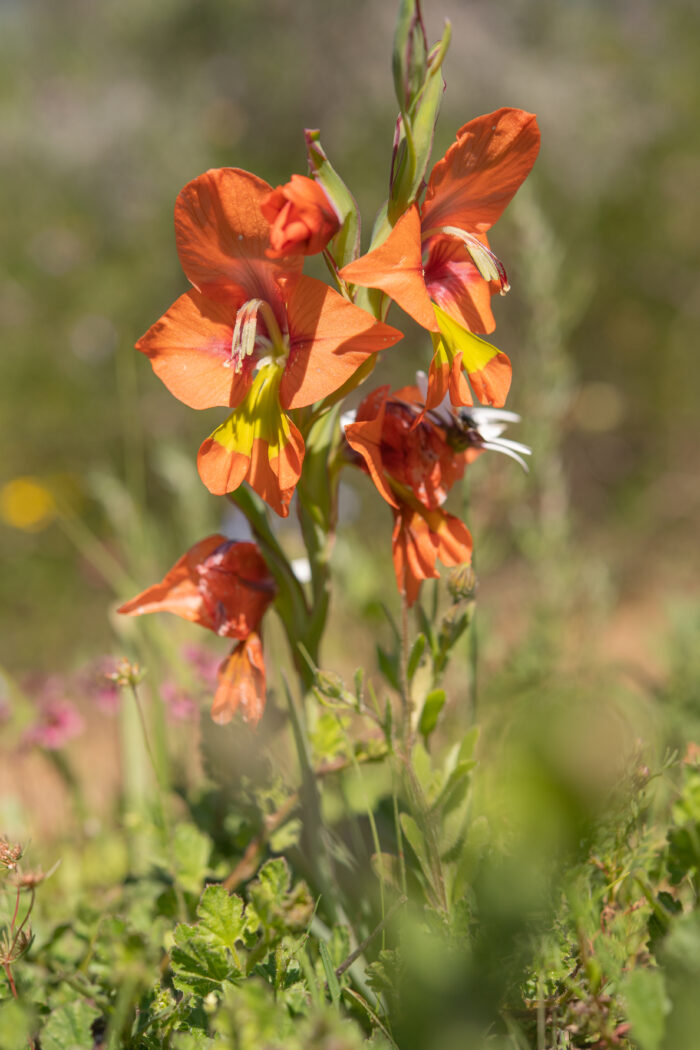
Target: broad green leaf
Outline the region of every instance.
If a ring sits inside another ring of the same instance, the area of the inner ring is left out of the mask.
[[[5,1050],[27,1050],[32,1029],[32,1015],[19,1002],[9,999],[0,1003],[0,1046]]]
[[[204,890],[197,911],[199,922],[198,927],[208,932],[214,941],[227,948],[236,956],[235,943],[243,937],[246,926],[243,901],[235,895],[231,895],[220,885],[210,885]]]
[[[42,1050],[85,1050],[94,1044],[91,1027],[101,1012],[84,1000],[78,1000],[57,1008],[49,1016],[41,1031],[41,1042]]]
[[[436,727],[439,716],[445,704],[446,696],[444,689],[435,689],[428,693],[425,699],[421,713],[419,723],[419,729],[426,741]]]
[[[180,991],[194,994],[203,998],[211,992],[219,990],[222,984],[228,977],[233,975],[233,968],[225,948],[219,945],[213,945],[192,926],[181,924],[175,929],[175,944],[170,951],[170,957],[174,986]]]
[[[640,1050],[660,1050],[665,1032],[665,1019],[672,1007],[666,993],[663,971],[639,968],[624,976],[621,991],[627,1005],[627,1017],[631,1025],[631,1033]]]

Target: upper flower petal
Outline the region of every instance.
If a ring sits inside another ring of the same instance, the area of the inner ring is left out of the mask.
[[[421,228],[421,221],[418,207],[415,203],[399,219],[387,238],[380,246],[346,266],[340,272],[341,277],[349,283],[382,290],[421,325],[431,330],[436,330],[436,324],[423,274]]]
[[[323,282],[302,275],[290,294],[287,304],[290,350],[280,388],[280,404],[288,409],[306,406],[325,397],[339,389],[363,363],[369,355],[394,345],[403,336],[400,331],[376,320],[366,311],[349,302]]]
[[[118,608],[120,614],[139,615],[162,611],[169,611],[191,622],[197,623],[222,636],[244,638],[257,627],[263,614],[275,595],[275,584],[256,545],[248,542],[236,543],[217,533],[199,542],[183,555],[161,581]]]
[[[270,225],[261,212],[261,201],[270,193],[271,187],[257,176],[239,169],[223,168],[210,170],[187,184],[179,194],[175,207],[175,227],[178,252],[184,272],[195,287],[210,298],[231,300],[236,308],[251,298],[260,298],[277,308],[280,296],[280,285],[299,276],[303,263],[302,256],[286,256],[272,260],[267,255],[270,244]]]
[[[168,311],[137,341],[136,348],[149,357],[153,369],[173,395],[190,407],[201,409],[219,406],[234,406],[241,400],[250,384],[250,376],[254,361],[248,357],[238,372],[232,367],[231,356],[232,339],[235,323],[235,311],[228,305],[212,301],[193,290],[178,298]]]
[[[428,229],[451,225],[475,232],[485,232],[496,222],[532,168],[539,150],[540,136],[535,115],[518,109],[504,108],[470,121],[460,129],[455,142],[435,165],[431,174],[422,211],[423,228]]]
[[[215,534],[199,542],[180,558],[160,583],[155,584],[121,606],[117,611],[122,614],[137,615],[160,611],[170,611],[185,619],[211,628],[211,622],[204,608],[198,586],[199,577],[197,569],[204,559],[225,541],[225,537],[219,534]]]

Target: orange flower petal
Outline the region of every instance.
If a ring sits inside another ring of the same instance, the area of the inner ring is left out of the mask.
[[[266,703],[266,676],[261,641],[257,634],[253,632],[245,640],[240,642],[221,666],[218,673],[218,684],[211,710],[211,716],[214,722],[220,725],[230,722],[237,710],[241,710],[244,720],[256,727],[261,717]]]
[[[174,396],[192,408],[201,409],[219,406],[234,406],[240,402],[250,384],[250,374],[254,363],[252,357],[245,361],[242,370],[237,372],[230,366],[232,337],[235,323],[235,309],[212,301],[193,290],[179,297],[167,312],[137,341],[136,348],[149,357],[154,371]]]
[[[403,335],[397,329],[377,321],[366,311],[350,303],[323,282],[302,275],[289,298],[287,308],[290,342],[290,350],[280,387],[280,404],[287,409],[304,407],[324,398],[341,387],[365,361],[368,356],[394,345]]]
[[[395,525],[392,539],[394,568],[400,593],[405,594],[408,606],[413,605],[418,596],[423,579],[440,577],[435,563],[439,559],[446,567],[471,562],[472,540],[468,529],[459,519],[439,509],[428,511],[423,508],[418,509],[402,504],[395,517]]]
[[[270,233],[271,249],[267,251],[270,256],[278,256],[286,253],[310,255],[320,252],[339,229],[340,223],[334,208],[319,183],[310,177],[294,174],[288,183],[273,190],[262,202],[261,208],[263,216],[273,225]]]
[[[379,247],[344,267],[340,272],[341,277],[349,283],[382,290],[422,326],[433,331],[437,328],[423,274],[421,232],[421,221],[418,207],[415,203],[399,219],[386,240]]]
[[[356,421],[345,428],[345,436],[348,443],[363,459],[370,475],[379,492],[390,505],[397,508],[398,504],[384,474],[381,452],[381,440],[385,414],[385,407],[390,387],[386,385],[374,391],[363,401],[357,414]]]
[[[429,180],[422,216],[424,230],[451,224],[473,232],[485,232],[496,222],[532,168],[539,150],[540,136],[535,115],[518,109],[504,108],[493,113],[478,117],[465,125],[458,132],[456,141],[434,167]]]
[[[245,638],[256,628],[276,593],[275,584],[255,543],[230,541],[219,533],[198,543],[183,556],[161,581],[119,608],[118,613],[132,615],[168,611],[226,637]]]
[[[462,353],[458,352],[451,361],[437,351],[431,361],[428,378],[428,388],[426,396],[425,409],[429,410],[438,407],[449,392],[451,404],[459,406],[469,406],[473,404],[473,398],[462,369]]]
[[[187,620],[211,628],[211,621],[202,604],[202,600],[198,585],[199,579],[198,566],[227,539],[222,535],[215,534],[199,542],[177,561],[161,582],[152,586],[118,608],[118,614],[139,615],[161,611],[169,611]]]
[[[303,438],[292,422],[288,420],[289,433],[283,445],[272,446],[266,440],[255,437],[250,447],[239,451],[229,446],[222,426],[201,444],[197,462],[200,477],[211,493],[221,496],[234,490],[245,480],[281,516],[286,517],[289,512],[289,504],[301,473],[304,451]]]
[[[479,401],[495,407],[502,407],[506,401],[512,378],[512,366],[508,356],[499,351],[483,368],[467,373],[472,388]]]
[[[280,284],[299,275],[303,264],[302,256],[288,256],[275,260],[268,259],[267,252],[270,247],[270,225],[261,212],[261,202],[270,193],[271,187],[253,174],[234,168],[211,169],[186,185],[178,196],[175,208],[175,227],[178,252],[184,272],[195,287],[211,298],[231,301],[235,309],[251,298],[260,298],[274,305],[280,300]]]

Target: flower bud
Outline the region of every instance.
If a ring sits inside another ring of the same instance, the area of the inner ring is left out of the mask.
[[[459,601],[473,598],[477,584],[477,577],[470,563],[465,563],[453,568],[449,574],[447,584],[448,592],[454,601]]]
[[[21,858],[23,851],[22,847],[17,844],[12,844],[1,838],[0,839],[0,868],[4,868],[10,871],[15,870],[18,862]]]
[[[311,178],[294,174],[288,183],[273,190],[261,203],[261,210],[265,218],[271,223],[270,240],[271,248],[268,253],[273,256],[296,254],[312,255],[321,252],[340,227],[338,215],[318,182]]]

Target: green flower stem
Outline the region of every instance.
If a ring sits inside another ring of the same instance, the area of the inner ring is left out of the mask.
[[[246,486],[242,485],[227,496],[247,518],[256,541],[276,582],[278,590],[275,606],[281,621],[291,649],[295,667],[306,687],[310,688],[312,679],[307,665],[298,649],[298,642],[304,640],[311,613],[303,587],[297,579],[285,554],[274,535],[268,520],[265,503],[255,492]]]

